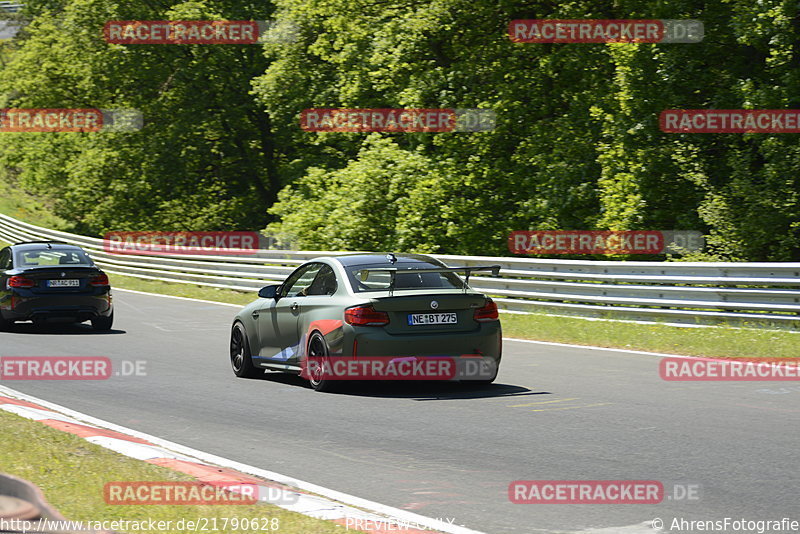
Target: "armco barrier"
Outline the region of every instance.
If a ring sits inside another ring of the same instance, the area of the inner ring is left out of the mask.
[[[6,1],[0,1],[0,12],[17,12],[21,10],[23,6],[22,4],[16,2]]]
[[[728,323],[800,329],[800,263],[727,263],[693,262],[592,261],[473,256],[433,255],[449,265],[476,265],[497,264],[501,266],[500,277],[476,276],[471,278],[471,286],[493,296],[501,309],[520,312],[543,312],[590,317],[703,324]],[[252,291],[270,283],[278,283],[298,265],[316,256],[348,254],[347,252],[263,250],[249,256],[148,256],[112,254],[104,251],[101,239],[52,230],[29,224],[0,214],[0,239],[9,242],[50,239],[77,244],[87,249],[97,264],[110,273],[150,279],[248,291]]]

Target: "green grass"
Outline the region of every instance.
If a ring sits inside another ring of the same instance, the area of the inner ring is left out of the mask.
[[[108,274],[112,287],[121,288],[145,292],[184,297],[242,305],[249,303],[257,298],[257,291],[246,292],[187,284],[164,282],[114,274]]]
[[[72,435],[0,410],[0,471],[29,480],[40,487],[49,503],[68,519],[77,521],[128,520],[172,520],[174,525],[179,519],[219,518],[217,524],[221,525],[222,518],[277,518],[281,534],[322,534],[342,532],[342,528],[331,523],[287,511],[270,504],[185,506],[173,505],[109,505],[104,502],[103,489],[106,482],[129,481],[168,481],[193,480],[192,477],[138,460],[129,458]],[[230,532],[239,534],[253,530],[220,530],[216,532]],[[159,532],[180,532],[174,529]],[[136,532],[157,532],[149,530],[140,530]]]
[[[0,213],[13,217],[28,223],[57,230],[69,230],[69,225],[66,220],[53,214],[53,208],[45,201],[31,195],[10,182],[8,178],[4,177],[0,169]]]
[[[560,317],[543,314],[501,314],[504,337],[528,339],[575,344],[700,356],[729,357],[800,357],[800,333],[779,330],[723,327],[699,328],[678,327],[655,323],[650,325],[629,323],[617,321],[595,321],[578,318]]]

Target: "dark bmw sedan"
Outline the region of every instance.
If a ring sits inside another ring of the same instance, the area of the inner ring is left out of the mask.
[[[35,322],[53,321],[66,322],[81,322],[89,320],[95,330],[110,330],[113,323],[113,309],[110,284],[107,275],[94,264],[86,252],[80,247],[58,242],[24,242],[0,249],[0,330],[9,327],[13,322],[31,320]]]

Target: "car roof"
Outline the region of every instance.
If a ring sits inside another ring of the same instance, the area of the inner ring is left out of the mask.
[[[56,241],[36,241],[32,242],[23,242],[14,244],[10,246],[14,251],[37,250],[82,250],[82,248],[78,246]]]
[[[369,265],[386,265],[390,263],[387,257],[388,253],[374,253],[372,254],[354,254],[331,257],[330,259],[338,262],[345,267]],[[444,265],[440,261],[430,256],[419,254],[398,254],[392,253],[397,260],[396,265],[422,264]]]

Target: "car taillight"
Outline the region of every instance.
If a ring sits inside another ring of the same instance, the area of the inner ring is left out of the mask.
[[[36,283],[35,281],[25,277],[21,276],[13,276],[8,279],[8,288],[31,288],[35,287]]]
[[[91,286],[106,286],[110,285],[108,277],[106,274],[101,274],[95,276],[91,278],[90,283]]]
[[[474,310],[474,319],[479,322],[483,322],[494,321],[499,320],[499,315],[497,306],[493,300],[487,298],[486,304],[481,308]]]
[[[371,306],[357,306],[346,309],[344,315],[345,321],[349,324],[357,326],[382,326],[389,323],[389,315],[385,312],[377,311]]]

